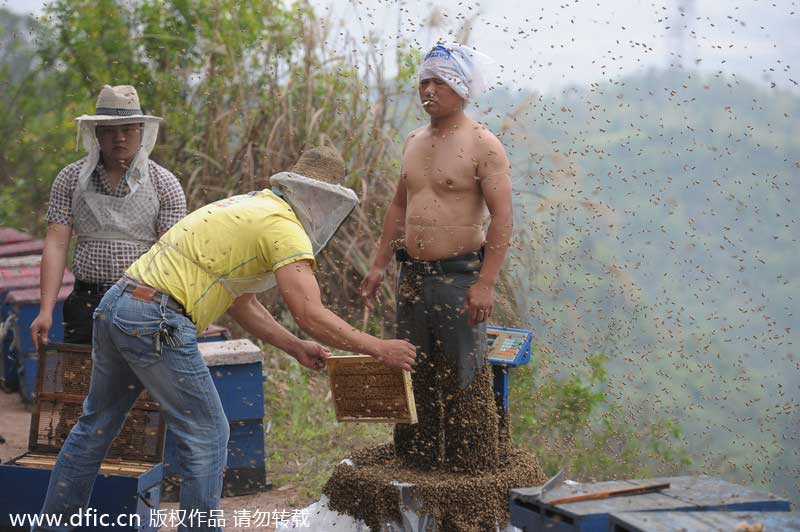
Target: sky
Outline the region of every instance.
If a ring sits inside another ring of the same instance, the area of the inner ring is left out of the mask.
[[[709,72],[719,72],[742,77],[757,83],[784,89],[798,90],[800,57],[800,0],[604,0],[600,1],[568,0],[310,0],[319,14],[330,18],[332,27],[343,27],[358,43],[374,35],[382,37],[387,52],[392,52],[400,37],[423,51],[440,39],[451,40],[467,20],[471,27],[469,43],[494,59],[495,63],[488,77],[506,86],[549,92],[563,89],[573,84],[585,84],[679,62]],[[0,0],[0,4],[18,12],[42,13],[44,0]]]
[[[547,92],[574,84],[585,84],[655,67],[663,67],[677,62],[709,72],[723,72],[747,78],[754,82],[796,89],[800,74],[791,71],[800,58],[800,2],[788,0],[766,2],[753,0],[673,0],[669,1],[619,0],[592,1],[574,0],[505,0],[499,1],[429,0],[311,0],[321,13],[330,12],[335,20],[345,19],[347,29],[359,38],[372,32],[383,36],[391,48],[399,35],[424,50],[440,39],[450,40],[467,19],[471,23],[470,43],[496,61],[494,74],[503,84]],[[433,10],[438,10],[440,25],[429,24]]]

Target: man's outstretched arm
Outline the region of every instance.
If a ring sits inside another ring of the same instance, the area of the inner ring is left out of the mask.
[[[325,359],[330,357],[330,351],[316,343],[302,340],[283,327],[259,301],[254,294],[244,294],[236,299],[226,312],[249,333],[257,338],[282,350],[296,359],[301,365],[313,369],[322,369],[325,365]]]
[[[416,351],[413,345],[403,340],[382,340],[365,333],[353,327],[322,305],[320,290],[309,261],[303,260],[283,266],[275,271],[279,290],[295,320],[302,330],[317,340],[329,346],[349,351],[370,355],[389,367],[411,371],[416,355]]]

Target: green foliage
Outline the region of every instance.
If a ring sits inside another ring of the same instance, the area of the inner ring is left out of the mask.
[[[318,260],[327,303],[354,321],[361,319],[361,311],[354,308],[360,281],[381,228],[373,219],[380,217],[392,191],[396,174],[397,132],[394,126],[408,112],[392,99],[398,90],[378,66],[337,49],[353,48],[351,42],[334,37],[337,26],[320,24],[308,2],[287,3],[277,0],[140,0],[130,3],[56,0],[35,27],[35,39],[19,42],[18,61],[28,57],[29,76],[11,78],[8,70],[0,71],[8,90],[0,99],[0,134],[11,141],[0,159],[1,184],[0,222],[41,233],[50,186],[59,169],[83,154],[74,154],[75,117],[93,109],[95,98],[103,84],[132,84],[137,88],[144,111],[164,117],[153,158],[175,173],[184,185],[190,210],[222,197],[266,187],[266,177],[291,167],[305,147],[322,144],[333,145],[342,153],[349,171],[348,184],[361,195],[362,205]],[[391,277],[383,288],[392,309]],[[414,55],[401,49],[400,57]]]
[[[551,474],[564,467],[574,479],[602,479],[642,477],[654,474],[676,472],[690,464],[677,421],[673,419],[630,420],[625,418],[624,405],[610,398],[606,390],[608,374],[605,366],[608,360],[605,355],[595,354],[587,359],[586,367],[572,371],[565,377],[549,372],[547,360],[539,360],[537,364],[515,368],[511,373],[510,397],[513,435],[515,441],[536,451],[545,470]]]

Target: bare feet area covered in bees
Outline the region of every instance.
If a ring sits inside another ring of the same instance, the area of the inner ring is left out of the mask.
[[[479,474],[455,472],[437,469],[425,471],[405,466],[396,459],[393,446],[389,444],[355,452],[350,458],[353,465],[346,463],[338,465],[323,491],[329,497],[331,509],[364,521],[373,530],[380,530],[381,523],[392,521],[401,522],[398,489],[393,485],[395,481],[414,484],[413,493],[424,505],[424,512],[434,516],[438,529],[450,532],[480,532],[504,528],[508,520],[508,491],[515,487],[540,485],[544,480],[544,475],[535,456],[521,449],[512,449],[505,464],[492,471]]]

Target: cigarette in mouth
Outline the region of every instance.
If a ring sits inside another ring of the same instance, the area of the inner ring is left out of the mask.
[[[433,103],[433,101],[431,100],[427,100],[422,103],[423,107],[427,106]]]

